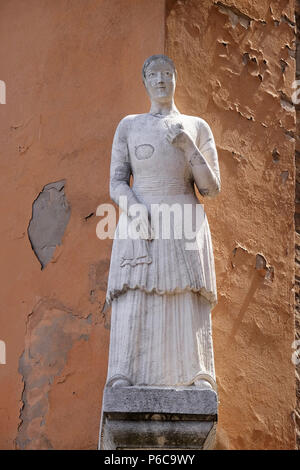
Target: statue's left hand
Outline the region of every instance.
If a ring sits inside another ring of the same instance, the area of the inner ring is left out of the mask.
[[[194,143],[191,136],[184,130],[182,124],[178,123],[179,124],[172,125],[169,127],[168,132],[166,137],[169,143],[177,147],[183,151],[186,151],[191,149],[194,147]]]

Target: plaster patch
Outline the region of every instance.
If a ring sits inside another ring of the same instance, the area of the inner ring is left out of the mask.
[[[28,228],[28,235],[33,250],[41,264],[42,269],[49,263],[53,255],[57,245],[61,245],[63,236],[70,217],[70,207],[64,192],[65,180],[47,184],[34,202],[32,210],[32,216]]]
[[[20,412],[20,421],[15,442],[17,449],[52,449],[52,445],[47,436],[46,425],[47,414],[49,410],[49,393],[53,387],[54,379],[62,374],[69,352],[76,341],[88,341],[91,329],[91,317],[83,318],[74,314],[71,310],[62,305],[58,300],[44,300],[40,301],[28,316],[26,326],[25,349],[19,361],[19,372],[22,376],[24,386],[22,394],[22,406]],[[67,378],[63,376],[57,383],[63,383]]]

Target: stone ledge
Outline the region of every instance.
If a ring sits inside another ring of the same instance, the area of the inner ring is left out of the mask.
[[[134,386],[118,388],[105,387],[103,398],[101,436],[99,448],[103,450],[126,449],[202,449],[212,448],[216,428],[218,405],[217,394],[211,389],[200,389],[196,387],[181,388],[163,387],[138,387]]]

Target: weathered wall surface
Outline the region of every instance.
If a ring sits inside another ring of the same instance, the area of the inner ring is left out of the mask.
[[[1,197],[1,228],[0,339],[7,343],[7,365],[0,365],[0,448],[49,449],[96,449],[101,403],[101,392],[105,383],[109,334],[109,319],[101,315],[99,307],[104,301],[111,246],[111,241],[99,241],[96,236],[96,208],[100,203],[109,202],[108,183],[111,143],[116,124],[126,114],[148,110],[148,101],[140,79],[141,67],[146,56],[164,51],[165,0],[2,0],[0,6],[0,78],[7,84],[7,105],[0,105]],[[205,202],[214,241],[219,303],[213,313],[216,368],[220,395],[220,418],[217,447],[234,449],[293,448],[295,444],[294,408],[295,404],[295,371],[291,359],[294,336],[294,161],[295,113],[290,101],[295,71],[294,4],[292,0],[236,0],[219,2],[211,0],[167,0],[167,30],[166,51],[175,60],[179,75],[176,103],[182,112],[202,116],[212,127],[218,145],[223,189],[217,199]]]
[[[1,226],[0,339],[6,342],[8,364],[0,366],[1,381],[0,396],[0,448],[43,449],[91,449],[97,446],[102,391],[106,376],[109,335],[108,320],[102,317],[99,307],[104,299],[110,255],[111,242],[101,241],[96,237],[96,208],[100,203],[109,202],[108,181],[112,138],[117,123],[125,114],[145,112],[149,105],[141,80],[141,69],[144,59],[153,53],[162,53],[164,48],[164,0],[129,0],[2,0],[0,6],[0,79],[7,83],[7,105],[0,105],[1,199]],[[32,217],[31,240],[45,267],[41,271],[41,264],[33,252],[27,231]],[[62,236],[61,244],[54,248]]]
[[[300,105],[299,102],[296,106],[296,145],[295,152],[296,174],[295,201],[295,227],[296,231],[295,246],[295,313],[296,315],[295,320],[296,332],[295,336],[296,346],[300,343]],[[300,0],[296,0],[296,23],[297,27],[296,48],[296,78],[300,86]],[[300,361],[298,360],[296,372],[297,404],[295,414],[297,438],[297,446],[300,451]],[[296,96],[300,96],[300,92],[298,91]]]
[[[211,125],[218,147],[223,190],[216,200],[207,201],[205,205],[212,231],[215,254],[219,302],[213,313],[215,357],[220,397],[219,448],[242,449],[286,449],[295,447],[295,367],[291,359],[294,336],[294,195],[295,111],[291,101],[292,83],[295,78],[295,33],[294,2],[287,0],[226,0],[221,2],[210,0],[177,0],[168,2],[167,33],[166,51],[176,62],[179,75],[177,97],[177,104],[181,112],[201,116]]]

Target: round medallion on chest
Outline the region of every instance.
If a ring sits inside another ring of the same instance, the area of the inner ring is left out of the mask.
[[[149,159],[153,154],[155,149],[154,148],[151,144],[143,144],[135,147],[135,155],[138,160],[142,160]]]

